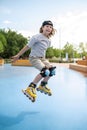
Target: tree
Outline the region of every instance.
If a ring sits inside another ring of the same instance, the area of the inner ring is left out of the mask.
[[[4,48],[2,42],[0,40],[0,55],[4,50]]]
[[[4,53],[3,58],[10,58],[12,56],[17,54],[22,47],[23,49],[23,46],[27,44],[28,40],[28,39],[24,37],[20,34],[19,34],[16,32],[9,29],[9,30],[4,32],[4,30],[0,32],[5,36],[6,42],[7,40],[6,46],[4,50]]]
[[[84,56],[87,55],[87,43],[85,43],[81,42],[79,45],[78,51],[80,54],[82,58]]]
[[[60,55],[60,49],[53,48],[53,52],[55,57],[59,57]]]
[[[64,46],[63,51],[66,56],[66,53],[68,53],[68,57],[71,58],[73,57],[74,48],[73,45],[67,42],[68,43]]]
[[[48,58],[52,58],[54,56],[53,47],[51,47],[47,49],[46,54],[47,59]]]
[[[2,57],[4,51],[7,44],[6,39],[3,34],[0,33],[0,56]]]

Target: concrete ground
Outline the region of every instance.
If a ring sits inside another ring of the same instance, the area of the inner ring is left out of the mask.
[[[3,66],[0,66],[0,130],[87,130],[87,77],[85,77],[80,73],[76,71],[69,69],[67,64],[56,64],[57,68],[56,71],[56,75],[52,77],[49,81],[48,85],[52,91],[52,96],[48,96],[43,94],[44,93],[37,92],[37,98],[35,103],[33,103],[24,95],[23,94],[21,90],[24,88],[26,88],[38,72],[35,68],[31,67],[22,67],[12,66],[9,64],[7,64]]]

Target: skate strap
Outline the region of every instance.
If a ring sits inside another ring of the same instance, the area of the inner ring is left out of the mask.
[[[41,86],[46,86],[47,82],[43,81],[41,82]]]

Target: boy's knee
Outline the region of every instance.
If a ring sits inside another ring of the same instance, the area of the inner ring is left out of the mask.
[[[56,74],[56,69],[55,71],[56,67],[52,67],[50,68],[49,69],[50,73],[49,76],[52,76]]]
[[[46,68],[43,68],[40,73],[42,77],[46,77],[50,75],[50,70]]]
[[[46,67],[42,69],[40,73],[42,76],[43,77],[45,77],[50,76],[50,77],[56,74],[56,69],[55,71],[56,67],[52,67],[48,69]]]

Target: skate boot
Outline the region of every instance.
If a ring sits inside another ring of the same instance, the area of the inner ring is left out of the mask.
[[[40,85],[37,89],[37,91],[40,91],[41,93],[48,94],[50,97],[52,95],[51,90],[46,86],[47,84],[47,82],[42,81]]]
[[[35,101],[37,95],[36,94],[36,85],[33,83],[31,83],[27,88],[27,89],[21,91],[25,94],[23,95],[26,95],[32,102],[36,102]]]

